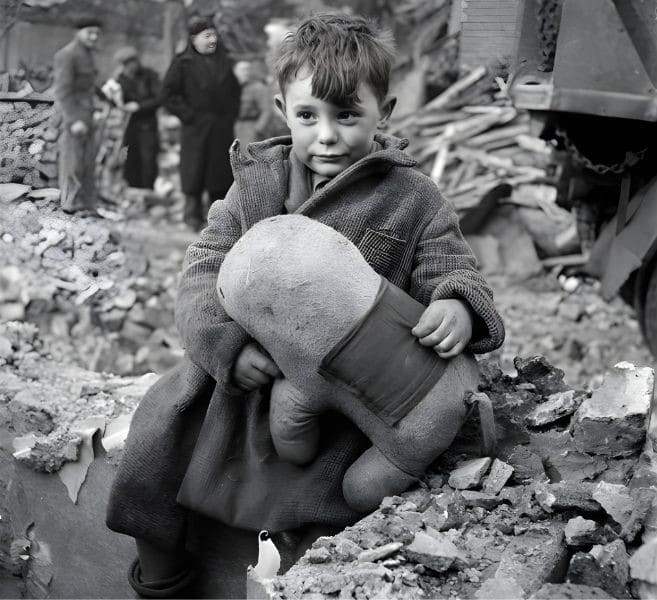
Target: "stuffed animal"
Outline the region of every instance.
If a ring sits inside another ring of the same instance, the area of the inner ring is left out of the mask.
[[[313,461],[319,440],[319,414],[330,409],[344,413],[373,443],[350,467],[343,480],[343,493],[349,506],[363,512],[375,509],[384,497],[405,491],[451,443],[466,418],[466,393],[477,390],[479,374],[475,359],[467,352],[447,361],[419,343],[410,330],[416,324],[425,307],[376,273],[367,263],[355,245],[334,229],[301,215],[284,215],[263,220],[250,229],[226,255],[219,274],[217,286],[220,301],[230,317],[237,322],[266,350],[284,374],[272,387],[270,410],[270,429],[276,451],[282,459],[301,465]]]

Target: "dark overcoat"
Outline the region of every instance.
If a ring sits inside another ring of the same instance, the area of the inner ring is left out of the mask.
[[[344,418],[333,413],[324,417],[320,455],[303,469],[279,460],[274,449],[268,425],[268,390],[246,394],[231,384],[231,369],[241,348],[250,340],[248,334],[225,313],[218,300],[215,282],[224,257],[241,235],[262,219],[284,213],[289,190],[290,137],[251,144],[244,153],[236,142],[230,154],[236,180],[226,199],[212,204],[207,228],[188,250],[177,301],[176,320],[187,352],[183,364],[164,376],[145,396],[135,415],[109,503],[108,525],[113,529],[169,547],[182,542],[186,507],[234,526],[277,531],[319,522],[343,527],[359,517],[345,502],[340,485],[346,469],[370,443]],[[403,152],[406,140],[377,136],[383,148],[368,155],[318,189],[295,211],[333,227],[355,243],[372,268],[425,305],[434,299],[458,297],[468,302],[476,316],[473,337],[467,350],[486,353],[502,344],[505,329],[494,305],[492,292],[477,270],[475,258],[459,230],[457,216],[430,179],[413,168],[416,162]]]
[[[221,43],[212,55],[200,55],[190,43],[186,50],[174,58],[164,78],[162,95],[163,105],[182,122],[180,175],[183,193],[199,198],[204,189],[210,193],[212,200],[224,197],[233,181],[228,152],[234,137],[234,124],[240,108],[240,86],[233,73],[233,63]]]
[[[130,115],[125,131],[123,143],[127,148],[127,156],[124,165],[124,176],[129,185],[140,188],[151,188],[157,176],[157,157],[159,150],[159,140],[157,116],[157,110],[161,103],[161,86],[159,78],[155,71],[141,65],[134,75],[129,76],[124,73],[119,75],[118,82],[121,86],[124,103],[136,101],[139,105],[139,109]]]

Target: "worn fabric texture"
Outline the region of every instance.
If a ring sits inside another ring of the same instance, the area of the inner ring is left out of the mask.
[[[188,249],[177,302],[176,319],[189,361],[216,382],[190,459],[182,452],[168,473],[186,473],[182,482],[170,479],[151,446],[178,448],[180,431],[194,430],[199,425],[183,412],[171,420],[166,432],[151,427],[165,404],[175,403],[176,391],[160,383],[160,405],[148,394],[150,409],[141,406],[130,431],[140,431],[140,440],[128,444],[114,487],[107,518],[110,528],[138,537],[171,541],[181,532],[168,521],[164,531],[140,525],[140,515],[172,506],[172,498],[162,498],[179,484],[178,501],[190,509],[237,527],[278,531],[322,520],[343,527],[359,517],[345,504],[340,485],[345,472],[367,445],[359,431],[340,415],[328,415],[322,427],[322,452],[308,468],[293,468],[277,459],[267,424],[268,397],[265,391],[245,395],[231,384],[231,370],[237,354],[249,340],[247,333],[229,318],[218,302],[215,286],[222,259],[242,234],[260,220],[286,212],[289,184],[291,139],[284,137],[253,144],[244,152],[236,142],[230,150],[235,182],[225,200],[213,203],[207,227]],[[476,269],[475,258],[460,233],[456,215],[430,179],[413,168],[416,162],[403,151],[407,141],[379,135],[377,149],[313,192],[295,211],[332,227],[352,241],[378,273],[425,305],[434,299],[460,297],[470,304],[476,316],[474,336],[467,350],[477,353],[493,350],[503,342],[504,327],[494,305],[492,292]],[[171,451],[162,455],[162,463],[173,459]],[[172,424],[175,419],[190,423],[187,427]]]
[[[124,135],[123,143],[127,148],[127,155],[123,168],[124,178],[130,186],[141,188],[152,188],[158,173],[157,158],[159,150],[159,140],[157,116],[157,110],[161,103],[161,86],[159,78],[156,72],[149,68],[141,66],[132,77],[122,72],[117,81],[121,85],[124,103],[136,101],[139,105],[139,109],[130,115]]]
[[[87,209],[93,209],[97,201],[97,195],[94,176],[96,154],[98,147],[93,126],[93,98],[95,94],[95,82],[97,74],[93,51],[74,40],[55,53],[54,60],[54,86],[55,106],[61,118],[61,132],[58,141],[58,174],[62,208],[68,211]],[[87,134],[75,136],[70,133],[70,125],[77,121],[83,121],[88,128]]]
[[[199,199],[205,189],[213,200],[224,197],[233,181],[228,152],[234,137],[234,124],[239,112],[240,100],[240,86],[232,71],[232,62],[223,46],[219,43],[216,52],[207,56],[199,54],[190,43],[186,50],[174,58],[164,78],[162,90],[163,105],[182,121],[180,174],[182,189],[185,194]]]

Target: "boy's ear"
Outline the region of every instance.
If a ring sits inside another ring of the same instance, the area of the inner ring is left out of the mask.
[[[287,124],[287,117],[285,107],[285,101],[283,96],[281,93],[277,93],[274,97],[274,103],[277,109],[281,114]]]
[[[378,127],[383,127],[388,119],[389,119],[397,102],[397,98],[394,96],[388,96],[383,102],[380,107],[380,117],[377,123]]]

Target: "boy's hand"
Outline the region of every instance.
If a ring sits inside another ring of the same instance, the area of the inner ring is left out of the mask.
[[[412,334],[419,338],[420,343],[425,346],[432,346],[438,355],[442,358],[451,358],[462,352],[471,339],[473,322],[469,306],[463,301],[456,299],[443,299],[433,301],[424,311],[417,324],[412,330]]]
[[[246,391],[251,391],[269,383],[274,378],[282,374],[280,370],[271,358],[254,342],[250,342],[243,347],[236,359],[233,369],[233,381],[240,388]]]

